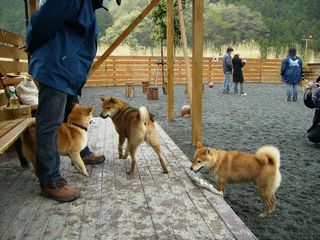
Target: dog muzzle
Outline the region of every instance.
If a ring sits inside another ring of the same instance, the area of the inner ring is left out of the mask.
[[[195,172],[196,173],[200,171],[203,167],[202,165],[199,169],[194,169],[191,165],[190,170]]]

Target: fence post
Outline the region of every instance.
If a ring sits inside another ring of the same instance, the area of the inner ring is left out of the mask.
[[[262,83],[262,63],[263,59],[260,58],[259,63],[259,82]]]
[[[117,83],[116,82],[116,68],[115,57],[113,57],[113,84],[115,87]]]

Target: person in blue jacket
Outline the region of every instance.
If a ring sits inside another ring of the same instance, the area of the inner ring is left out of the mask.
[[[233,48],[232,47],[228,47],[225,54],[223,58],[223,64],[224,80],[223,93],[228,93],[230,92],[230,88],[232,79],[232,74],[233,66],[232,62],[231,53],[233,50]]]
[[[297,101],[298,97],[298,84],[302,79],[302,60],[297,56],[296,55],[296,49],[294,48],[290,48],[288,52],[288,56],[283,60],[281,68],[281,72],[282,80],[286,83],[286,87],[287,101]]]
[[[29,72],[39,84],[39,103],[36,115],[36,144],[37,174],[40,182],[41,194],[58,201],[72,201],[80,197],[80,192],[78,188],[70,187],[66,181],[60,176],[60,158],[57,148],[57,130],[63,121],[68,98],[72,97],[76,98],[81,94],[81,90],[87,79],[89,70],[96,54],[97,46],[97,24],[95,12],[97,8],[102,7],[102,0],[48,0],[46,1],[40,1],[40,9],[31,16],[30,23],[27,29],[26,50],[30,55],[29,66]]]
[[[310,82],[306,84],[304,98],[304,104],[309,108],[315,109],[312,126],[308,129],[307,134],[308,139],[312,142],[316,143],[320,143],[320,76],[316,79],[316,83],[314,83]],[[314,91],[311,90],[314,89]]]

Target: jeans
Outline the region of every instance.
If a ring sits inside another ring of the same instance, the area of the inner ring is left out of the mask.
[[[232,72],[225,72],[224,75],[224,83],[223,92],[225,93],[229,93],[230,91],[231,82],[232,78]]]
[[[61,177],[59,170],[60,168],[60,156],[57,149],[57,145],[58,129],[62,122],[63,122],[65,109],[67,100],[67,94],[41,84],[39,84],[39,102],[37,111],[36,116],[36,148],[37,170],[41,186],[44,187],[50,186],[52,183]]]
[[[286,86],[287,101],[291,101],[291,97],[293,101],[297,101],[298,95],[298,84],[291,84],[287,83]]]
[[[310,131],[308,132],[307,136],[310,141],[316,143],[320,143],[320,127],[315,127]]]
[[[234,93],[237,94],[238,94],[238,82],[235,82],[234,85]],[[243,94],[244,93],[243,86],[243,82],[240,82],[240,93]]]

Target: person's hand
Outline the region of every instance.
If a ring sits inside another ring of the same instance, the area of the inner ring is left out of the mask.
[[[243,62],[246,63],[246,59],[244,59]]]
[[[304,88],[306,92],[310,92],[312,89],[312,87],[314,83],[312,82],[307,82]]]

